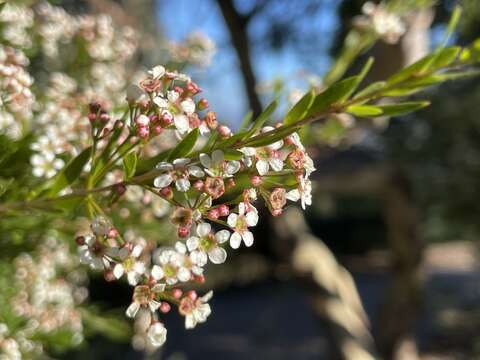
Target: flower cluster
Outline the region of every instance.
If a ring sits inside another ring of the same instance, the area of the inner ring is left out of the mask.
[[[400,17],[390,11],[382,4],[377,5],[369,1],[363,5],[362,10],[364,15],[356,18],[356,23],[359,27],[371,30],[379,37],[386,42],[390,44],[395,44],[406,31],[406,26]]]
[[[183,42],[169,42],[168,47],[172,61],[180,63],[186,63],[186,62],[203,67],[208,66],[210,63],[216,51],[215,43],[209,38],[202,33],[198,32],[193,32],[187,36]]]
[[[199,297],[194,290],[186,291],[187,284],[205,281],[205,267],[210,263],[215,265],[224,263],[227,258],[227,247],[238,249],[243,245],[249,248],[255,242],[252,229],[259,222],[259,213],[253,203],[261,197],[272,214],[276,216],[281,214],[288,201],[300,201],[303,208],[311,203],[311,185],[309,176],[315,169],[297,133],[291,131],[276,139],[255,145],[254,139],[272,136],[283,129],[283,125],[258,127],[248,131],[243,139],[228,150],[220,144],[235,139],[229,128],[218,123],[215,113],[209,110],[207,100],[196,97],[202,90],[188,76],[167,70],[162,66],[155,66],[140,83],[129,86],[127,94],[130,110],[125,119],[117,121],[111,129],[106,126],[107,112],[98,106],[91,107],[89,118],[93,128],[105,136],[105,142],[118,127],[124,134],[120,148],[126,147],[132,152],[137,147],[143,148],[163,133],[174,134],[178,143],[191,138],[204,137],[206,145],[196,153],[170,158],[176,148],[165,151],[167,155],[145,174],[139,177],[145,180],[126,181],[113,167],[108,183],[117,197],[124,195],[127,201],[135,199],[144,203],[162,202],[164,210],[161,215],[170,212],[170,222],[176,229],[178,240],[171,246],[151,248],[135,241],[122,238],[113,224],[102,215],[94,218],[89,231],[76,237],[81,261],[95,270],[103,271],[107,280],[126,278],[129,284],[134,287],[132,301],[125,314],[136,320],[136,328],[141,329],[133,341],[140,347],[158,347],[166,340],[166,329],[159,319],[159,314],[169,312],[173,304],[185,319],[185,328],[190,329],[205,321],[212,311],[208,303],[212,293]]]

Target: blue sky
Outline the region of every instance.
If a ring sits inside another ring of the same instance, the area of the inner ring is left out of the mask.
[[[199,30],[206,34],[214,40],[218,48],[217,53],[210,67],[203,71],[193,73],[193,77],[199,82],[204,91],[204,95],[209,101],[213,110],[217,112],[220,120],[234,126],[239,123],[248,110],[247,104],[234,50],[230,47],[230,39],[221,14],[215,2],[211,0],[157,0],[157,18],[162,29],[168,38],[179,41],[192,31]],[[307,64],[288,46],[280,51],[272,51],[259,44],[252,51],[254,69],[259,83],[281,77],[291,77],[303,69],[322,73],[328,67],[329,59],[325,52],[320,53],[317,58]],[[319,38],[326,50],[337,23],[335,1],[324,0],[326,5],[319,14],[318,19],[314,18],[307,26],[313,26],[311,22],[318,22],[317,27],[320,31]],[[270,25],[261,17],[252,22],[249,31],[253,38],[256,34],[264,32]],[[249,8],[252,0],[238,2],[242,7]]]

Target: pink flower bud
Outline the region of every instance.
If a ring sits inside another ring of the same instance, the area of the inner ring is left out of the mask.
[[[177,86],[175,87],[174,88],[174,89],[177,93],[181,95],[182,93],[183,95],[184,89],[178,86]]]
[[[110,120],[110,116],[108,114],[104,113],[103,112],[100,116],[100,120],[103,122],[108,122]]]
[[[106,270],[104,273],[104,278],[107,282],[111,282],[117,279],[115,277],[112,270]]]
[[[262,178],[259,176],[253,176],[251,179],[251,181],[252,185],[256,187],[260,185],[262,182]]]
[[[200,192],[203,191],[204,186],[204,182],[201,180],[197,180],[193,185],[193,186],[196,190]]]
[[[225,138],[230,136],[231,135],[231,131],[227,126],[223,125],[222,125],[218,127],[218,131],[220,135],[220,136],[225,137]]]
[[[137,135],[142,139],[147,139],[149,136],[149,128],[146,126],[141,126],[137,128]]]
[[[218,208],[220,215],[220,216],[224,217],[229,215],[230,214],[230,210],[228,206],[225,204],[221,204]]]
[[[161,120],[161,125],[164,127],[166,127],[172,124],[173,122],[173,117],[170,113],[166,112],[162,115]]]
[[[189,227],[187,227],[181,226],[180,228],[179,226],[177,233],[178,237],[183,238],[187,237],[190,233],[190,231]]]
[[[97,119],[97,115],[94,113],[89,113],[88,116],[89,121],[93,122],[94,121]]]
[[[212,130],[216,129],[218,125],[217,116],[216,118],[216,113],[212,111],[209,111],[205,116],[204,120],[208,127]]]
[[[204,110],[208,108],[209,106],[208,100],[204,98],[203,98],[198,101],[197,106],[198,110]]]
[[[193,301],[195,301],[196,300],[198,296],[195,290],[192,290],[188,291],[186,295]]]
[[[139,139],[135,136],[134,136],[130,138],[129,143],[132,144],[132,145],[137,143]]]
[[[119,234],[117,229],[113,228],[111,228],[110,230],[109,228],[108,235],[107,233],[109,239],[110,237],[111,239],[116,238]]]
[[[275,209],[271,211],[271,212],[273,216],[278,216],[282,214],[282,209]]]
[[[155,114],[149,116],[150,120],[150,122],[154,124],[155,123],[159,121],[159,116]]]
[[[201,284],[205,283],[205,276],[203,275],[195,275],[194,277],[194,281],[196,281],[196,282]]]
[[[217,209],[213,209],[208,212],[208,218],[212,220],[217,220],[219,218],[220,214],[219,210],[216,208]]]
[[[122,195],[126,192],[127,188],[126,187],[123,183],[118,183],[120,184],[115,184],[114,188],[113,189],[117,195],[121,196]]]
[[[172,290],[172,296],[177,299],[181,298],[183,293],[181,289],[177,288],[176,288]]]
[[[227,181],[227,185],[226,183],[227,188],[233,188],[236,184],[234,179],[233,178],[229,178]]]
[[[287,136],[289,137],[286,137],[284,141],[286,145],[294,145],[294,141],[292,137],[291,136]]]
[[[171,308],[170,304],[166,302],[162,302],[162,304],[160,306],[160,311],[163,313],[168,313],[171,309]]]
[[[155,135],[160,135],[162,133],[163,129],[161,126],[158,125],[153,128]]]
[[[150,122],[150,118],[147,116],[142,114],[135,119],[135,123],[139,126],[148,126]]]
[[[173,197],[173,192],[171,188],[169,187],[165,187],[160,190],[160,194],[163,198],[168,199],[172,199]]]
[[[188,82],[186,86],[186,90],[191,94],[194,95],[200,92],[201,90],[196,83],[192,82]]]

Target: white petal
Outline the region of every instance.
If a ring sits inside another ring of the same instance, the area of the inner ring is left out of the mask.
[[[212,154],[212,160],[213,164],[217,165],[222,163],[224,160],[224,155],[223,151],[219,150],[214,150]]]
[[[190,182],[189,180],[184,178],[180,178],[175,182],[176,188],[178,191],[183,192],[187,192],[190,188]]]
[[[208,260],[207,254],[203,251],[201,251],[195,250],[197,251],[193,251],[190,255],[190,258],[193,263],[200,267],[205,266]]]
[[[247,156],[253,156],[257,153],[256,152],[255,148],[251,147],[245,147],[238,150]]]
[[[283,169],[283,165],[284,165],[282,160],[277,158],[273,158],[271,159],[270,159],[269,163],[271,167],[274,171],[280,171]]]
[[[159,65],[158,65],[154,67],[149,71],[149,74],[155,79],[160,78],[164,75],[166,70],[165,69],[163,66]]]
[[[132,251],[131,256],[135,258],[138,258],[141,254],[143,250],[143,246],[139,244],[137,245],[135,245]]]
[[[116,279],[120,279],[124,273],[124,266],[121,264],[116,264],[113,270],[113,275],[114,275]]]
[[[188,98],[186,99],[180,103],[180,105],[183,111],[188,114],[190,115],[190,114],[194,113],[195,109],[195,105],[194,101],[190,98]]]
[[[230,246],[234,249],[238,249],[240,246],[242,239],[241,235],[237,232],[234,232],[230,238]]]
[[[127,308],[126,312],[126,316],[132,318],[134,318],[138,311],[140,307],[140,305],[136,302],[132,302],[128,308]]]
[[[263,176],[264,175],[268,173],[269,168],[269,164],[267,160],[259,159],[256,164],[256,168],[259,174]]]
[[[179,132],[183,134],[189,130],[189,122],[187,116],[180,114],[176,114],[174,117],[174,124],[176,128]]]
[[[207,236],[211,231],[211,225],[208,223],[201,223],[197,225],[196,231],[198,235],[198,236],[203,237]]]
[[[257,225],[258,221],[258,214],[254,211],[249,211],[245,216],[246,222],[249,227]]]
[[[169,101],[174,103],[178,100],[179,96],[179,93],[173,90],[167,92],[167,97]]]
[[[216,264],[220,264],[224,263],[227,257],[227,253],[224,248],[218,247],[214,247],[216,248],[211,249],[208,253],[209,258],[212,263]]]
[[[235,227],[237,223],[238,215],[234,213],[232,213],[228,216],[227,221],[228,225],[232,228],[234,228]]]
[[[298,189],[296,189],[289,191],[286,195],[286,199],[296,202],[297,201],[300,199],[300,193]]]
[[[141,277],[141,275],[135,272],[128,272],[127,276],[128,282],[130,285],[135,286],[137,285]]]
[[[185,268],[180,268],[177,274],[177,277],[179,281],[186,282],[190,280],[191,278],[191,274],[189,270]]]
[[[204,177],[205,175],[205,174],[201,168],[197,166],[191,166],[187,168],[189,173],[190,174],[198,178]]]
[[[206,168],[210,168],[212,165],[212,161],[209,155],[204,153],[202,153],[199,155],[199,159],[202,165]]]
[[[163,188],[168,186],[172,183],[173,179],[171,175],[169,174],[165,174],[155,178],[153,183],[154,187],[159,188]]]
[[[159,266],[157,265],[152,266],[151,275],[154,279],[159,280],[163,278],[164,277],[164,273],[163,269]]]
[[[240,202],[238,205],[238,209],[239,215],[244,215],[245,213],[246,207],[244,202]]]
[[[150,300],[148,303],[149,308],[151,312],[155,312],[160,307],[161,303],[157,301],[153,300]]]
[[[182,168],[189,164],[191,160],[188,158],[178,158],[173,161],[174,168]]]
[[[215,234],[215,240],[220,244],[225,243],[230,237],[230,232],[227,230],[221,230]]]
[[[241,166],[239,161],[229,161],[226,166],[225,169],[226,174],[231,175],[232,175],[239,171]]]
[[[242,236],[243,240],[246,246],[249,247],[253,245],[254,239],[253,234],[251,232],[247,231],[242,234]]]
[[[197,249],[199,244],[199,238],[197,237],[191,237],[187,239],[186,244],[189,251],[192,251]]]
[[[184,254],[186,253],[187,249],[186,245],[183,243],[179,241],[177,241],[175,245],[175,248],[179,253]]]
[[[197,323],[195,319],[191,314],[187,314],[185,318],[185,328],[188,329],[192,329],[196,326],[196,322]]]
[[[165,99],[159,96],[158,96],[154,98],[153,101],[159,108],[168,108],[168,101]]]
[[[173,170],[173,165],[167,162],[159,162],[155,167],[156,169],[164,171],[169,171]]]

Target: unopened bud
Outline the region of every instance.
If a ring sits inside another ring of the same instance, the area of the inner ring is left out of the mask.
[[[176,288],[172,290],[172,296],[177,299],[181,298],[183,293],[181,289],[177,288]]]
[[[218,125],[217,116],[216,118],[216,113],[212,111],[209,111],[205,116],[204,120],[208,127],[212,130],[216,129]]]
[[[225,204],[221,204],[218,208],[220,216],[224,217],[229,215],[230,214],[230,210],[228,206]]]
[[[113,228],[109,229],[107,236],[112,239],[117,237],[119,234],[117,229]]]
[[[236,184],[234,179],[233,178],[229,178],[227,181],[226,186],[227,188],[231,188],[235,187]]]
[[[178,236],[178,237],[183,238],[187,237],[190,233],[190,229],[188,227],[184,227],[182,226],[180,227],[179,227],[177,232]]]
[[[196,300],[198,296],[195,290],[192,290],[188,291],[186,295],[193,301],[195,301]]]
[[[100,115],[100,120],[103,122],[108,122],[110,120],[110,116],[108,114],[104,113],[103,113],[101,114]]]
[[[217,220],[219,218],[220,214],[219,210],[216,208],[217,209],[213,209],[208,212],[208,218],[212,220]]]
[[[218,131],[220,135],[221,136],[227,138],[225,137],[230,137],[231,133],[231,131],[227,126],[223,125],[222,125],[218,127]]]
[[[166,302],[162,302],[162,303],[159,308],[162,313],[168,313],[171,309],[171,308],[170,304]]]
[[[116,194],[120,196],[124,194],[125,193],[127,189],[125,185],[122,183],[118,183],[120,184],[115,184],[114,188],[113,188]]]
[[[208,100],[204,98],[203,98],[199,100],[197,104],[197,109],[201,111],[207,109],[209,106]]]
[[[89,113],[88,116],[89,121],[92,122],[96,120],[97,118],[97,114],[95,113]]]
[[[251,181],[252,185],[256,187],[260,185],[262,182],[262,178],[259,176],[253,176],[251,179]]]
[[[165,187],[160,190],[160,195],[164,198],[169,200],[173,198],[173,192],[171,188],[169,187]]]
[[[150,131],[149,133],[149,128],[146,126],[139,126],[137,129],[137,135],[142,139],[146,139],[149,137]]]
[[[201,180],[197,180],[193,185],[193,186],[197,191],[202,192],[204,187],[204,182]]]
[[[160,135],[162,133],[163,129],[161,126],[158,125],[153,128],[155,135]]]
[[[85,242],[85,237],[83,236],[78,236],[75,238],[75,242],[80,246],[85,245],[86,241]]]

